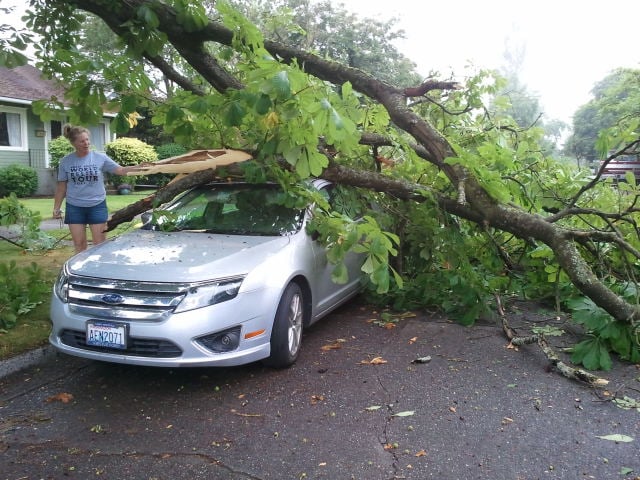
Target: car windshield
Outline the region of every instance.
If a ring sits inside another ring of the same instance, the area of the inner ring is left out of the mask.
[[[164,209],[156,210],[151,220],[144,228],[167,231],[198,231],[222,234],[278,236],[285,235],[298,231],[302,225],[303,211],[299,209],[293,209],[282,205],[285,195],[276,185],[268,185],[243,184],[241,185],[212,185],[197,187],[180,197]]]

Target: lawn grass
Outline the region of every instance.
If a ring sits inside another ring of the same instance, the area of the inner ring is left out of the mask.
[[[50,329],[49,310],[50,300],[49,296],[45,296],[37,307],[26,315],[20,316],[15,327],[0,333],[0,361],[46,344]],[[0,257],[2,262],[9,262],[14,261],[20,266],[25,266],[34,263],[41,267],[44,281],[52,286],[63,262],[73,254],[73,247],[65,244],[56,249],[44,252],[27,252],[21,248],[5,241],[0,241]]]
[[[49,311],[50,299],[47,295],[38,306],[27,314],[19,318],[15,327],[6,331],[0,331],[0,361],[41,346],[46,344],[50,329]],[[42,268],[44,280],[52,286],[63,263],[74,254],[73,248],[70,244],[70,236],[66,225],[61,225],[61,229],[49,230],[46,233],[62,240],[55,249],[47,251],[27,251],[7,241],[0,240],[0,262],[8,262],[15,261],[18,266],[27,266],[33,262]],[[50,219],[53,208],[53,197],[37,197],[18,200],[32,211],[40,213],[42,219]],[[148,195],[151,192],[136,192],[128,195],[109,195],[107,201],[109,212],[112,213]],[[108,234],[108,236],[116,235],[124,230],[131,228],[131,224],[124,224]]]
[[[38,212],[43,220],[50,219],[53,209],[53,197],[35,197],[31,198],[22,198],[18,201],[32,211]],[[133,193],[125,195],[107,195],[107,205],[110,214],[153,193],[153,191],[137,191]]]

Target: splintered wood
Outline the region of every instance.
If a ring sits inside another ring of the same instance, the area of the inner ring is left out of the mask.
[[[166,173],[187,174],[206,169],[214,169],[220,166],[225,166],[245,161],[251,159],[251,155],[243,151],[222,149],[208,149],[206,150],[195,150],[182,155],[177,156],[158,161],[148,165],[141,165],[126,173],[131,176],[161,173]]]

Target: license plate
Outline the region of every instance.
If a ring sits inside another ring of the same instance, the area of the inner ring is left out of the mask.
[[[99,321],[88,321],[86,325],[86,344],[91,346],[120,349],[127,349],[127,325],[122,323]]]

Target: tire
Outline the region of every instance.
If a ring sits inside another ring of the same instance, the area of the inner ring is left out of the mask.
[[[300,351],[302,336],[304,313],[304,301],[301,289],[296,283],[291,283],[286,288],[280,300],[275,316],[270,340],[271,346],[271,354],[264,362],[265,365],[275,368],[285,368],[291,366],[296,360]]]

